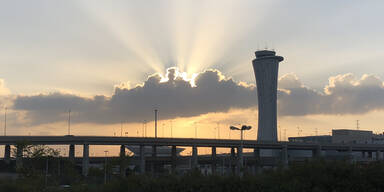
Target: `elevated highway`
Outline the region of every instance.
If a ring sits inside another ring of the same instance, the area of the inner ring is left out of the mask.
[[[279,156],[281,164],[288,164],[288,150],[308,150],[312,151],[313,157],[320,157],[323,150],[329,150],[346,152],[350,154],[353,152],[371,153],[376,152],[376,159],[379,159],[379,154],[384,154],[384,145],[376,144],[345,144],[323,143],[280,142],[260,142],[253,140],[247,140],[209,139],[179,138],[163,138],[141,137],[117,137],[95,136],[76,136],[69,135],[65,136],[0,136],[0,145],[5,145],[4,161],[9,162],[10,158],[10,146],[13,145],[17,147],[16,166],[22,166],[22,161],[23,156],[22,151],[18,148],[19,144],[48,145],[69,145],[69,159],[74,161],[75,157],[75,145],[83,145],[82,163],[83,175],[88,175],[89,159],[89,145],[120,145],[120,152],[121,156],[125,156],[126,145],[133,145],[140,146],[140,154],[135,154],[139,157],[140,171],[144,174],[146,165],[145,164],[148,158],[144,156],[144,146],[152,146],[152,154],[151,161],[156,160],[157,156],[156,147],[161,146],[171,146],[172,149],[170,161],[172,162],[172,169],[176,168],[177,155],[176,154],[176,147],[192,147],[192,152],[191,161],[192,167],[197,167],[198,163],[198,147],[208,147],[212,148],[211,159],[213,169],[216,165],[216,148],[231,148],[231,156],[235,158],[240,168],[244,165],[243,154],[242,155],[243,148],[253,149],[254,163],[260,158],[260,150],[269,149],[279,151]],[[234,153],[237,148],[237,154]]]
[[[244,140],[242,145],[240,140],[216,139],[205,139],[183,138],[168,138],[136,137],[116,137],[94,136],[0,136],[0,145],[16,145],[22,142],[27,142],[28,144],[45,145],[82,145],[86,144],[91,145],[114,145],[161,146],[205,147],[234,148],[242,146],[246,148],[273,149],[281,149],[285,147],[290,150],[316,150],[320,145],[322,150],[329,150],[346,151],[350,150],[355,151],[378,151],[376,150],[384,151],[384,145],[378,144],[353,144],[313,143],[289,142],[260,142],[253,140]]]

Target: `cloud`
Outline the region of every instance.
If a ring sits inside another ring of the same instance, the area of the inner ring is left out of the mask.
[[[166,77],[156,74],[149,76],[145,82],[132,88],[126,84],[115,86],[114,94],[109,97],[101,95],[88,98],[71,94],[59,93],[44,94],[29,96],[18,96],[14,101],[14,110],[26,111],[25,120],[34,124],[41,124],[67,120],[68,110],[72,109],[73,121],[79,123],[91,123],[104,124],[124,122],[140,122],[153,119],[153,110],[158,108],[160,119],[168,119],[180,117],[190,117],[215,112],[226,112],[232,109],[256,109],[257,103],[256,86],[242,82],[239,83],[230,78],[225,77],[219,70],[209,70],[199,73],[193,80],[189,80],[174,67],[167,70]],[[372,75],[363,75],[360,79],[351,74],[338,75],[329,78],[329,83],[320,91],[305,86],[295,74],[285,74],[279,80],[278,103],[278,115],[283,116],[299,116],[317,114],[360,114],[376,110],[384,110],[384,89],[382,79]]]
[[[3,79],[0,79],[0,108],[3,109],[5,107],[12,105],[12,101],[14,98],[10,95],[11,93],[11,91],[6,87],[5,82]]]
[[[175,68],[170,68],[167,72],[167,77],[163,78],[158,73],[151,76],[142,84],[130,89],[125,85],[115,86],[115,92],[111,97],[101,96],[97,96],[89,98],[68,94],[59,93],[43,94],[31,96],[18,96],[14,102],[14,109],[26,111],[26,118],[31,122],[38,124],[67,120],[67,111],[71,108],[74,121],[78,122],[105,123],[117,123],[122,121],[131,122],[139,122],[153,119],[153,111],[156,107],[159,111],[159,119],[166,119],[178,117],[189,117],[212,112],[224,112],[234,108],[249,108],[257,106],[257,98],[254,86],[243,83],[237,83],[230,78],[227,78],[217,70],[208,70],[198,74],[195,78],[193,84],[191,80],[185,80]]]
[[[3,79],[0,79],[0,96],[9,95],[11,93],[9,89],[7,88]]]
[[[325,87],[323,92],[316,91],[305,86],[302,83],[295,75],[291,74],[286,75],[280,78],[280,87],[286,91],[280,91],[278,107],[280,115],[287,115],[291,116],[317,114],[361,114],[376,110],[384,110],[384,89],[382,80],[374,75],[364,75],[359,79],[352,74],[348,74],[338,75],[329,78],[329,83]]]

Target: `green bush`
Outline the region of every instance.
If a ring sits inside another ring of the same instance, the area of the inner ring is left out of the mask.
[[[111,178],[105,186],[103,183],[103,174],[98,170],[90,171],[91,175],[97,179],[77,180],[72,183],[70,189],[62,189],[58,185],[53,183],[47,188],[45,188],[44,177],[39,176],[29,177],[22,177],[16,180],[0,180],[0,191],[26,191],[30,192],[37,191],[63,191],[86,192],[180,192],[208,192],[212,191],[233,192],[241,191],[270,192],[303,192],[311,191],[316,192],[329,191],[333,192],[354,191],[384,191],[384,162],[377,162],[366,164],[361,164],[338,161],[325,161],[319,160],[302,163],[293,164],[288,168],[279,167],[271,169],[267,169],[256,175],[247,175],[242,177],[230,176],[205,176],[196,170],[182,176],[172,175],[166,175],[158,177],[154,177],[146,175],[130,175],[125,178]]]

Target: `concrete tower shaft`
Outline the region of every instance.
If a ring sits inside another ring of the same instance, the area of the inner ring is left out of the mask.
[[[254,72],[256,77],[258,100],[258,132],[257,141],[277,141],[277,94],[278,74],[279,62],[283,61],[283,57],[279,56],[278,57],[274,51],[264,50],[254,52],[257,58],[253,60],[253,64]]]

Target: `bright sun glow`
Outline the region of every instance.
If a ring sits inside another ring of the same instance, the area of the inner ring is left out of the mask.
[[[170,69],[174,69],[175,71],[175,79],[180,78],[181,78],[185,81],[189,82],[190,83],[192,87],[194,87],[196,86],[195,82],[195,78],[199,75],[198,73],[194,73],[190,75],[189,76],[187,72],[182,72],[176,67],[173,67],[166,69],[167,73],[165,75],[158,73],[161,78],[160,82],[165,82],[169,81],[168,74],[169,76],[169,71]]]

